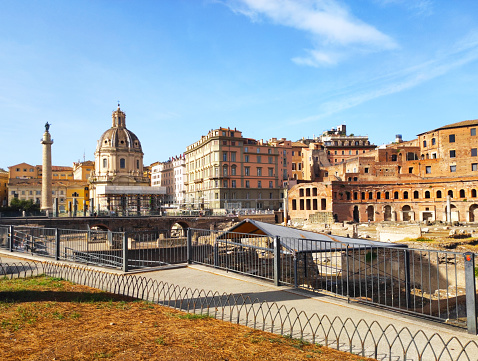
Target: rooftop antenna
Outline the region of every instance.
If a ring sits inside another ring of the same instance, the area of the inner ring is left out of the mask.
[[[84,151],[83,158],[83,162],[85,162],[85,149]]]

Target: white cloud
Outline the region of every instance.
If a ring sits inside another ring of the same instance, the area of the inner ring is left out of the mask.
[[[309,56],[292,58],[298,64],[316,66],[323,64],[331,65],[336,63],[345,54],[345,50],[355,47],[372,51],[393,49],[397,47],[396,42],[391,38],[374,27],[354,17],[347,8],[332,0],[305,0],[301,1],[289,0],[225,0],[227,5],[234,11],[249,17],[254,21],[264,18],[278,25],[286,26],[303,31],[311,35],[317,45],[313,50],[306,50]],[[341,52],[341,57],[336,56]]]
[[[406,8],[415,15],[420,16],[430,16],[433,12],[433,4],[432,0],[375,0],[375,2],[384,5],[388,5],[392,4],[395,5],[399,5]]]
[[[293,124],[315,121],[319,120],[374,99],[403,91],[414,87],[445,74],[464,65],[478,60],[478,32],[472,32],[465,38],[457,43],[453,48],[434,59],[393,73],[386,74],[380,77],[373,79],[359,87],[353,86],[349,89],[342,89],[341,92],[347,94],[341,96],[336,100],[331,101],[321,104],[319,114],[298,120]]]

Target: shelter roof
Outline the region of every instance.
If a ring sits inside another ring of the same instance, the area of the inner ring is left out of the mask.
[[[401,247],[405,248],[408,246],[401,244],[373,241],[365,239],[344,237],[340,236],[335,236],[307,231],[267,223],[249,219],[246,219],[229,229],[228,232],[235,232],[248,234],[261,235],[272,237],[279,237],[281,244],[290,250],[303,253],[312,252],[320,252],[338,250],[344,250],[348,246],[355,248],[390,247]]]

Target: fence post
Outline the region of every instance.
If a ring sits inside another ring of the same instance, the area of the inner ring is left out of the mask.
[[[280,251],[281,246],[280,243],[280,238],[279,236],[275,236],[273,241],[274,247],[274,285],[276,286],[280,286],[281,271],[280,264],[281,266]]]
[[[476,292],[475,269],[475,257],[474,253],[470,252],[466,252],[464,255],[465,261],[465,280],[466,302],[467,326],[468,333],[475,335],[477,334],[477,315]]]
[[[60,230],[57,228],[55,228],[55,259],[57,262],[60,258]]]
[[[187,230],[187,264],[192,264],[192,239],[191,230],[189,227]]]
[[[404,268],[405,274],[405,293],[407,309],[410,309],[412,305],[411,304],[411,287],[410,266],[410,250],[406,249],[404,255],[404,262],[405,270]]]
[[[350,302],[350,278],[349,251],[349,245],[346,245],[345,257],[346,263],[346,288],[347,302]]]
[[[123,258],[123,272],[128,272],[128,236],[127,232],[123,232],[123,240],[122,245],[123,250],[122,254]]]
[[[10,224],[9,229],[8,241],[9,247],[9,251],[12,252],[13,252],[14,236],[14,226]]]
[[[293,260],[294,272],[294,287],[297,288],[298,288],[298,256],[297,252],[294,252]]]

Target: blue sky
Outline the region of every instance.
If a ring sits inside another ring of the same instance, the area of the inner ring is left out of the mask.
[[[84,157],[93,161],[97,138],[111,126],[111,115],[119,100],[126,115],[127,126],[142,142],[145,165],[179,154],[211,129],[221,126],[241,129],[244,136],[258,139],[311,137],[340,124],[346,124],[350,133],[367,136],[377,145],[392,142],[398,133],[407,141],[417,134],[449,123],[478,118],[478,2],[473,0],[353,0],[348,1],[316,0],[259,0],[55,1],[2,0],[0,10],[0,168],[23,162],[41,164],[41,137],[47,120],[54,140],[52,155],[54,165],[70,165]]]

